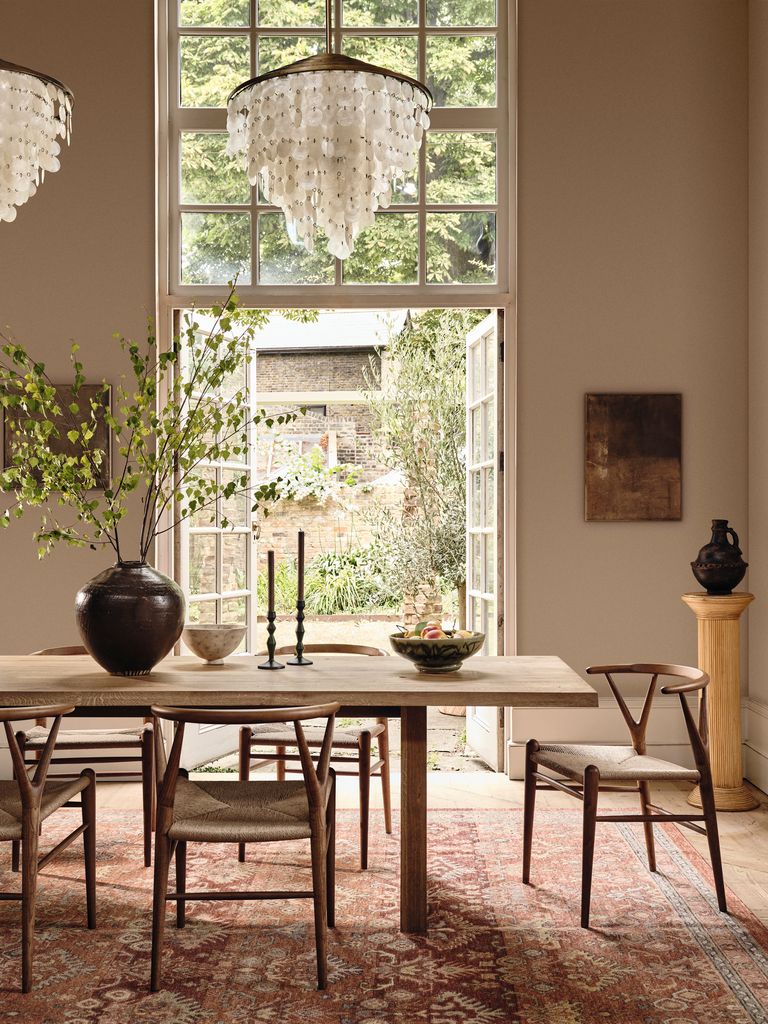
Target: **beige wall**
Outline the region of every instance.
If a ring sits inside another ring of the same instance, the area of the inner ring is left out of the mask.
[[[519,34],[519,403],[518,553],[519,649],[523,653],[556,652],[577,668],[604,659],[691,661],[696,658],[695,623],[678,595],[696,587],[688,565],[707,538],[710,518],[727,516],[742,532],[746,530],[747,40],[746,3],[722,0],[521,0]],[[586,524],[583,515],[583,396],[586,391],[680,391],[683,395],[683,519],[680,523]]]
[[[153,0],[135,0],[119,5],[87,0],[63,4],[42,0],[2,3],[2,57],[61,78],[75,93],[73,144],[63,155],[61,171],[49,177],[13,223],[0,225],[0,321],[45,361],[56,377],[66,380],[69,343],[76,338],[81,343],[83,360],[91,378],[115,381],[122,365],[111,335],[115,329],[140,337],[154,302]],[[76,641],[72,602],[78,586],[111,561],[106,555],[85,551],[61,551],[39,565],[31,537],[31,519],[0,533],[0,652],[24,652],[43,645]]]
[[[763,788],[768,788],[768,530],[768,473],[766,469],[768,454],[768,254],[768,82],[768,0],[751,0],[749,7],[750,51],[749,109],[750,127],[749,166],[750,201],[749,353],[750,429],[749,468],[750,565],[749,584],[757,599],[750,610],[750,696],[748,722],[747,774]]]

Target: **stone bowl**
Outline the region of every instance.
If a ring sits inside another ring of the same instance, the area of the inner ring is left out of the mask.
[[[238,646],[245,635],[246,625],[226,624],[186,624],[183,630],[182,638],[187,647],[198,657],[209,664],[223,664],[224,658],[231,654]]]
[[[413,663],[418,671],[426,673],[447,673],[459,670],[463,662],[481,649],[485,641],[485,633],[475,633],[469,637],[451,637],[432,639],[417,637],[406,637],[401,634],[390,634],[390,643],[394,652]]]

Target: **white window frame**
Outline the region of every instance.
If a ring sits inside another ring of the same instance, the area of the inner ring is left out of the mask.
[[[287,286],[251,285],[237,288],[242,306],[266,309],[403,308],[496,308],[503,312],[505,329],[504,394],[505,422],[504,439],[506,490],[504,547],[505,581],[504,592],[505,650],[512,655],[516,650],[515,584],[516,572],[516,510],[514,496],[515,479],[517,370],[516,365],[516,183],[517,149],[516,92],[517,69],[516,18],[516,0],[498,0],[497,49],[497,108],[470,108],[472,119],[468,127],[463,107],[434,110],[431,117],[433,131],[492,128],[497,131],[497,282],[492,285],[315,285]],[[170,199],[178,195],[178,140],[181,129],[222,130],[226,116],[222,110],[198,110],[200,124],[182,123],[186,114],[181,110],[170,111],[170,83],[177,80],[178,31],[169,29],[169,11],[174,0],[158,0],[156,46],[156,262],[158,339],[161,348],[168,348],[173,334],[174,315],[177,310],[214,305],[226,294],[226,286],[181,286],[170,275],[173,247],[178,239],[178,206],[173,213]],[[159,537],[155,553],[157,566],[170,575],[179,564],[180,530],[173,530]],[[420,204],[425,197],[422,149],[420,172]],[[336,25],[339,21],[339,0],[334,0]],[[379,34],[398,34],[394,29],[378,29]],[[422,43],[419,56],[423,68],[424,48]],[[419,209],[418,204],[408,204],[410,210]]]
[[[342,0],[334,0],[334,46],[339,49],[342,36],[416,36],[418,52],[418,76],[424,79],[427,35],[496,35],[496,107],[436,108],[431,113],[431,131],[493,131],[496,135],[497,199],[496,204],[426,204],[426,145],[420,149],[418,203],[392,204],[387,212],[419,213],[419,261],[417,284],[341,284],[341,262],[335,261],[335,284],[295,285],[238,284],[241,305],[262,308],[310,307],[315,308],[382,308],[388,305],[435,307],[446,306],[477,307],[506,305],[512,288],[514,226],[511,215],[515,161],[512,91],[514,59],[514,7],[511,0],[497,0],[497,26],[463,28],[426,28],[426,0],[419,0],[419,26],[363,28],[341,26]],[[316,36],[323,28],[258,29],[255,25],[256,0],[251,0],[251,27],[247,29],[201,28],[179,29],[176,15],[178,0],[158,0],[157,73],[158,155],[158,273],[161,302],[175,308],[213,304],[226,292],[226,285],[183,285],[180,281],[180,246],[181,212],[188,209],[180,204],[179,148],[182,131],[226,131],[225,109],[181,108],[178,94],[180,38],[184,35],[249,35],[252,69],[260,35]],[[490,212],[496,213],[496,282],[491,284],[427,284],[425,274],[426,212]],[[251,216],[251,253],[254,272],[258,261],[257,212],[275,212],[278,208],[259,204],[257,190],[253,188],[250,205],[195,204],[194,212],[249,212]]]

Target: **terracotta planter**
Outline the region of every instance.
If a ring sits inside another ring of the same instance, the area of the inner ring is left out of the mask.
[[[172,580],[146,563],[134,561],[118,563],[100,573],[81,588],[76,597],[76,620],[84,646],[95,660],[112,675],[145,675],[169,653],[180,636],[184,625],[186,602],[181,588]]]

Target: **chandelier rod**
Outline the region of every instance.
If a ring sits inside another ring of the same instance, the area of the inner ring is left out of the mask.
[[[332,35],[332,0],[325,0],[326,28],[326,51],[329,55],[333,52]]]
[[[0,70],[4,70],[34,77],[61,90],[69,98],[71,105],[74,101],[74,97],[72,92],[68,87],[58,80],[46,74],[10,62],[0,58]]]

